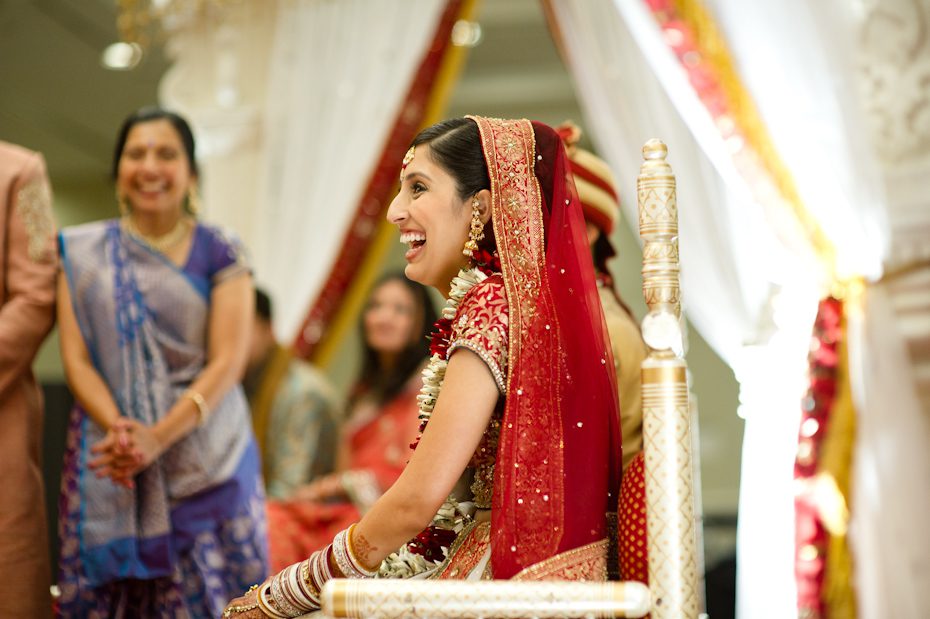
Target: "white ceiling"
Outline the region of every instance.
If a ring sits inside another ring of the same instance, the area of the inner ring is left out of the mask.
[[[44,153],[55,186],[107,180],[114,137],[121,120],[132,110],[156,101],[158,80],[167,66],[159,49],[149,54],[134,71],[120,72],[104,69],[99,62],[101,51],[116,39],[116,0],[0,0],[0,139],[21,144]],[[484,0],[479,17],[483,33],[482,42],[470,52],[468,63],[450,101],[449,117],[472,113],[507,117],[522,116],[557,124],[568,117],[580,121],[571,83],[552,42],[538,0]]]

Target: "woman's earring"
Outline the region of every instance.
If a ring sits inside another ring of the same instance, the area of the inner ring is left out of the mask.
[[[472,202],[472,216],[469,233],[469,238],[466,242],[462,254],[470,258],[478,248],[478,243],[485,237],[479,209],[480,203],[476,196]]]
[[[189,214],[195,216],[200,212],[200,198],[196,183],[189,186],[186,206]]]
[[[131,210],[130,206],[124,195],[117,189],[116,194],[117,203],[120,215],[124,217],[129,215]]]

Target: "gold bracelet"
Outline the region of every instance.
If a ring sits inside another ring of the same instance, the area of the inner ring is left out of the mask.
[[[239,606],[232,606],[224,610],[223,617],[228,618],[233,616],[233,613],[238,614],[247,612],[252,610],[259,609],[259,604],[256,603],[254,604]]]
[[[198,426],[203,426],[210,414],[210,409],[203,395],[196,391],[191,389],[188,389],[182,393],[182,397],[185,397],[191,400],[196,406],[198,418]]]

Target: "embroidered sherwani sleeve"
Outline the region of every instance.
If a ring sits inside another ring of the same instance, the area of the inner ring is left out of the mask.
[[[474,287],[463,300],[453,322],[451,340],[448,352],[449,357],[459,348],[467,348],[479,356],[488,367],[501,394],[506,394],[508,331],[508,306],[502,279],[498,276],[492,276]]]
[[[55,282],[58,261],[55,246],[55,227],[51,203],[51,192],[42,156],[33,154],[10,190],[6,216],[5,297],[0,308],[0,399],[4,398],[14,381],[31,362],[40,345],[50,330],[54,320]]]

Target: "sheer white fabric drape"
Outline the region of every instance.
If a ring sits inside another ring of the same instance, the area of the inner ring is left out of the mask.
[[[872,280],[899,263],[927,256],[930,233],[930,199],[903,195],[898,185],[930,174],[930,117],[918,111],[930,103],[924,84],[930,73],[930,43],[916,32],[930,25],[930,7],[906,1],[848,3],[840,1],[813,3],[797,0],[751,7],[736,0],[713,0],[717,16],[778,147],[788,163],[807,204],[836,245],[839,275],[857,275]],[[913,368],[886,283],[867,286],[862,313],[854,311],[849,322],[850,370],[859,420],[853,464],[850,541],[860,616],[918,616],[930,606],[930,535],[925,518],[930,511],[930,421],[917,400]],[[925,294],[922,300],[925,326],[929,310]],[[915,216],[914,204],[922,202],[923,217]],[[915,242],[922,231],[923,244]]]
[[[203,159],[206,217],[235,229],[249,247],[257,281],[270,291],[276,303],[275,329],[283,341],[292,341],[309,306],[325,280],[352,217],[423,56],[430,45],[445,4],[444,0],[341,0],[337,3],[308,0],[281,0],[270,2],[233,4],[225,20],[226,32],[209,23],[181,30],[174,35],[176,65],[165,79],[161,93],[163,101],[189,115],[195,122],[201,142],[207,145]],[[215,42],[225,36],[226,46]]]
[[[746,418],[743,453],[759,458],[755,466],[742,467],[738,563],[742,588],[753,587],[769,613],[753,615],[783,618],[794,614],[792,469],[800,402],[804,387],[805,354],[817,298],[811,256],[797,238],[752,199],[712,121],[698,101],[645,5],[638,2],[590,2],[576,0],[552,3],[591,138],[620,178],[631,179],[621,190],[630,221],[637,221],[633,182],[641,161],[640,146],[649,137],[658,137],[669,145],[669,158],[678,179],[683,304],[688,317],[716,351],[732,367],[740,386],[740,415]]]

